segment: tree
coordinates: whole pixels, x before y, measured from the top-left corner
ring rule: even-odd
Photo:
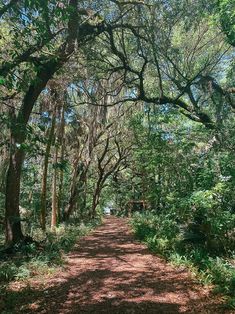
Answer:
[[[140,128],[144,134],[142,139],[138,131],[128,135],[139,137],[144,156],[154,150],[153,144],[162,147],[162,153],[155,152],[157,158],[143,158],[143,162],[136,173],[130,166],[128,172],[137,185],[136,192],[152,204],[158,202],[158,207],[164,208],[164,200],[174,184],[169,175],[171,169],[162,161],[165,154],[169,163],[177,163],[180,159],[176,152],[178,145],[167,145],[161,134],[151,134],[157,120],[154,115],[161,117],[163,110],[172,120],[179,121],[178,113],[191,121],[204,125],[215,138],[215,142],[222,142],[228,135],[233,124],[234,96],[234,83],[231,45],[226,42],[220,28],[211,22],[214,17],[227,15],[231,7],[228,1],[220,1],[216,4],[197,1],[159,1],[81,1],[71,0],[67,3],[56,1],[5,1],[0,9],[1,21],[1,31],[0,98],[4,107],[1,117],[6,136],[10,138],[10,145],[4,141],[5,157],[10,159],[6,177],[6,239],[9,246],[24,239],[19,209],[22,169],[30,169],[34,149],[35,168],[42,177],[41,189],[35,188],[40,195],[41,226],[45,231],[47,220],[46,209],[53,205],[53,226],[57,225],[61,215],[67,220],[77,213],[86,216],[89,211],[95,216],[105,188],[109,186],[112,179],[127,177],[119,170],[125,167],[133,142],[129,142],[119,124],[124,128],[130,119],[128,112],[133,104],[134,114],[141,112],[140,105],[148,112],[148,132],[137,123],[136,128]],[[186,178],[190,171],[186,171],[177,175],[181,178],[180,194],[190,182]],[[146,163],[152,164],[152,175],[148,177],[144,175]],[[228,18],[229,39],[232,33],[232,20]],[[30,181],[24,177],[23,190]],[[178,157],[171,159],[170,153]],[[146,192],[152,188],[151,196]],[[53,81],[58,86],[52,88]],[[41,127],[48,128],[47,133]],[[164,136],[170,136],[164,130]],[[26,203],[26,196],[21,198]],[[67,196],[66,189],[70,190]]]
[[[24,61],[28,61],[36,65],[34,78],[29,83],[28,88],[23,96],[22,103],[17,114],[14,115],[11,130],[11,145],[9,166],[7,175],[6,188],[6,242],[9,244],[16,243],[24,238],[21,229],[19,210],[20,182],[21,178],[21,172],[24,156],[23,144],[26,138],[26,130],[30,115],[37,100],[42,91],[46,86],[47,83],[60,68],[67,62],[74,51],[76,42],[80,45],[88,37],[100,31],[98,28],[101,22],[95,23],[88,28],[86,23],[79,25],[79,13],[77,9],[78,4],[76,0],[71,0],[67,8],[67,29],[66,27],[67,34],[54,52],[55,56],[46,56],[42,53],[40,57],[29,58],[32,52],[28,53],[24,51],[22,59],[17,57],[15,61],[14,59],[7,68],[8,71]],[[37,10],[42,8],[42,18],[45,18],[44,14],[47,14],[48,6],[40,7],[40,3],[37,2],[33,8]],[[24,21],[19,22],[24,23]]]

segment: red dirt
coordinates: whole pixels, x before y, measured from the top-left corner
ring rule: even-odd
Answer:
[[[105,219],[104,224],[95,230],[90,236],[84,237],[67,257],[67,263],[65,269],[52,278],[46,278],[40,282],[31,282],[28,296],[20,290],[16,293],[22,293],[22,299],[18,294],[19,303],[12,313],[56,313],[60,314],[75,313],[92,313],[97,314],[102,313],[113,314],[118,313],[122,314],[129,313],[163,313],[167,314],[184,313],[225,313],[221,305],[222,301],[218,296],[214,296],[208,288],[203,287],[194,281],[187,271],[182,268],[173,267],[160,258],[151,254],[146,246],[135,240],[125,219],[110,217]]]

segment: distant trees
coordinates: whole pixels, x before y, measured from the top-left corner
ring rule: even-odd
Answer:
[[[4,58],[0,66],[0,71],[2,88],[1,92],[2,96],[2,100],[7,101],[6,106],[12,109],[11,115],[10,136],[9,165],[6,178],[6,203],[5,207],[6,231],[6,243],[11,244],[19,241],[24,238],[21,230],[21,226],[19,210],[20,192],[21,173],[25,155],[24,144],[27,137],[27,127],[30,120],[32,111],[36,104],[41,93],[45,89],[48,82],[63,65],[67,63],[76,49],[76,47],[81,47],[104,31],[104,25],[103,18],[98,16],[95,11],[86,9],[78,6],[78,0],[71,0],[68,4],[63,2],[53,1],[25,1],[21,2],[15,1],[11,1],[3,5],[0,12],[3,18],[1,22],[6,29],[4,36],[9,34],[11,43],[8,47],[6,39],[6,50],[2,51]],[[42,207],[45,207],[45,177],[42,195]],[[45,227],[44,213],[45,209],[42,209],[42,226]],[[11,102],[11,99],[15,99],[16,94],[18,98],[16,103]],[[47,160],[45,162],[45,176],[46,174]],[[49,154],[50,143],[47,149]],[[9,33],[8,28],[13,32]]]
[[[21,104],[17,112],[12,113],[12,124],[10,128],[10,138],[11,136],[10,149],[9,164],[6,181],[6,212],[5,216],[6,222],[6,243],[11,244],[19,241],[24,238],[21,229],[19,209],[21,172],[22,166],[24,159],[24,153],[23,145],[27,135],[26,130],[29,119],[34,106],[40,94],[54,74],[68,59],[74,50],[77,37],[78,17],[76,0],[71,0],[68,7],[68,12],[67,34],[59,46],[54,52],[55,56],[46,56],[43,51],[41,56],[38,55],[31,58],[32,53],[37,52],[37,55],[43,47],[41,38],[45,39],[45,29],[42,25],[42,21],[46,22],[46,37],[48,43],[53,37],[51,31],[50,18],[48,21],[49,7],[43,3],[36,2],[27,8],[26,16],[19,15],[17,8],[20,12],[23,7],[16,8],[15,20],[16,24],[15,28],[23,26],[22,37],[18,37],[19,33],[15,34],[13,45],[19,45],[16,41],[21,40],[21,48],[30,38],[29,28],[35,24],[39,30],[38,38],[36,37],[36,44],[30,48],[24,48],[27,50],[17,52],[17,55],[11,60],[3,63],[0,71],[1,75],[6,75],[24,62],[29,62],[34,66],[31,80],[28,81],[25,88],[19,91],[22,95]],[[41,10],[41,20],[34,19],[33,12]],[[25,76],[27,72],[23,70]],[[6,83],[11,84],[10,80]]]
[[[130,171],[137,181],[141,181],[146,191],[156,184],[153,178],[158,178],[158,186],[150,198],[153,205],[157,198],[160,208],[166,196],[165,186],[173,188],[174,184],[169,175],[167,183],[163,183],[164,172],[171,172],[162,161],[165,153],[171,159],[170,163],[178,163],[179,155],[174,159],[164,145],[160,135],[151,137],[151,133],[158,121],[151,118],[152,112],[160,117],[163,111],[169,118],[177,121],[179,113],[192,121],[203,124],[221,143],[229,134],[234,122],[232,113],[234,108],[234,67],[232,59],[233,15],[227,19],[232,6],[229,1],[218,1],[218,5],[204,4],[200,1],[191,1],[191,7],[183,1],[169,1],[167,5],[160,1],[101,1],[30,1],[4,1],[0,8],[1,25],[0,99],[3,106],[0,110],[0,121],[3,131],[1,138],[1,196],[1,207],[5,198],[6,244],[11,245],[24,240],[24,236],[19,208],[21,203],[36,211],[36,222],[45,232],[50,217],[52,230],[62,221],[67,221],[77,213],[79,217],[95,216],[105,190],[112,180],[125,179],[124,171],[131,161],[131,151],[139,145],[135,141],[140,125],[136,124],[136,130],[129,132],[131,117],[151,108],[148,124],[149,144],[145,148],[145,134],[142,140],[143,154],[150,154],[154,145],[160,145],[164,153],[157,152],[158,157],[154,162],[154,170],[150,167],[151,177],[145,177],[145,164],[153,161],[144,158],[140,174]],[[181,173],[181,189],[185,188],[183,181],[190,177],[188,171]],[[218,17],[222,23],[220,28],[210,21]],[[25,174],[33,170],[36,175],[31,181]],[[32,181],[34,186],[30,192]],[[228,39],[221,32],[221,28]]]

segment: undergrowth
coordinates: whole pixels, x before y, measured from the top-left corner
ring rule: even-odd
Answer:
[[[85,235],[92,230],[95,226],[99,224],[101,220],[95,220],[89,224],[69,225],[62,225],[55,230],[55,232],[48,232],[45,237],[39,229],[34,235],[34,238],[37,242],[22,246],[19,250],[15,250],[12,254],[3,256],[0,257],[0,286],[3,286],[13,280],[24,280],[39,275],[46,274],[50,274],[54,272],[58,266],[62,266],[64,262],[64,253],[69,252],[77,242],[78,238]],[[37,243],[41,243],[38,247]]]
[[[228,297],[228,305],[235,310],[235,266],[234,262],[235,258],[234,252],[227,252],[221,251],[221,254],[213,249],[209,250],[208,246],[204,243],[195,241],[185,241],[181,226],[177,221],[177,218],[173,215],[165,213],[158,215],[148,212],[143,214],[137,213],[132,217],[131,224],[137,238],[146,243],[152,251],[159,254],[164,257],[173,264],[179,266],[183,265],[190,269],[193,274],[204,284],[213,284],[215,287],[215,292],[220,292],[224,294]]]

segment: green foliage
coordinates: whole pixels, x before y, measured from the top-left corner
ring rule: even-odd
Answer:
[[[18,268],[14,263],[12,264],[8,262],[3,262],[5,263],[1,263],[0,274],[0,279],[2,282],[5,281],[10,281],[16,277],[18,272]]]
[[[142,214],[136,213],[133,217],[132,222],[132,226],[137,237],[142,240],[147,242],[150,247],[155,250],[162,253],[167,254],[167,251],[171,249],[175,244],[178,240],[179,231],[179,227],[171,215],[163,214],[159,216],[149,212]]]
[[[230,211],[225,209],[222,200],[226,191],[226,187],[225,183],[218,183],[215,187],[210,190],[200,191],[193,192],[184,205],[187,209],[187,216],[188,226],[185,235],[186,239],[194,238],[201,239],[209,251],[226,251],[235,249],[235,244],[232,235],[235,224],[235,214]]]
[[[24,233],[44,242],[40,250],[35,244],[17,247],[15,260],[8,263],[3,262],[0,274],[2,280],[22,279],[30,276],[39,269],[43,270],[63,263],[63,253],[70,251],[78,236],[87,233],[91,226],[64,226],[60,219],[71,204],[70,222],[90,220],[91,214],[101,218],[103,207],[109,203],[120,210],[119,215],[126,215],[129,210],[140,211],[141,207],[127,204],[142,202],[147,209],[153,209],[152,213],[134,216],[133,227],[138,238],[146,242],[151,249],[164,255],[175,263],[187,265],[195,272],[201,273],[203,280],[218,283],[227,292],[232,291],[234,284],[233,268],[226,263],[227,258],[234,259],[233,254],[235,247],[235,166],[234,157],[235,143],[234,96],[232,91],[234,87],[234,53],[228,43],[234,46],[235,30],[235,2],[230,0],[151,1],[151,6],[116,4],[112,1],[79,1],[79,10],[73,10],[66,1],[22,0],[12,4],[0,18],[0,97],[3,105],[0,110],[0,221],[3,221],[7,172],[10,154],[21,152],[24,157],[23,168],[17,178],[22,178],[20,194],[20,216],[16,212],[12,217],[22,224]],[[59,214],[56,233],[47,232],[46,237],[39,230],[40,211],[45,209],[48,227],[53,194],[57,194]],[[48,165],[46,180],[46,204],[42,207],[42,179],[47,159]],[[134,107],[127,101],[127,97],[138,97]],[[4,226],[0,225],[0,241],[3,242]],[[15,186],[13,177],[8,187]],[[70,63],[64,65],[71,55]],[[56,180],[57,186],[51,191]],[[70,41],[76,37],[78,42]],[[54,71],[58,72],[50,79]],[[19,203],[11,208],[18,208]]]
[[[224,31],[227,36],[228,40],[231,45],[235,46],[235,5],[234,1],[228,0],[218,0],[217,3],[217,8],[219,16],[223,31]]]
[[[208,250],[209,248],[194,242],[190,243],[185,242],[180,225],[179,223],[176,223],[176,216],[168,214],[157,215],[149,212],[142,214],[136,214],[133,216],[131,221],[132,227],[137,238],[145,242],[151,250],[164,256],[175,265],[183,265],[191,269],[191,270],[204,284],[212,283],[216,285],[216,290],[222,292],[231,297],[235,297],[235,267],[228,261],[233,259],[233,255],[228,258],[229,253],[224,253],[222,257],[215,256]]]
[[[101,222],[98,219],[86,224],[74,225],[69,225],[67,226],[63,225],[56,229],[56,233],[48,233],[46,239],[41,243],[39,247],[35,244],[30,244],[22,246],[18,252],[14,255],[14,259],[8,258],[4,261],[0,262],[0,282],[9,282],[13,280],[24,280],[28,278],[46,273],[51,273],[59,266],[63,265],[64,261],[64,253],[69,252],[77,242],[80,237],[85,235]],[[38,238],[42,238],[40,234]]]

